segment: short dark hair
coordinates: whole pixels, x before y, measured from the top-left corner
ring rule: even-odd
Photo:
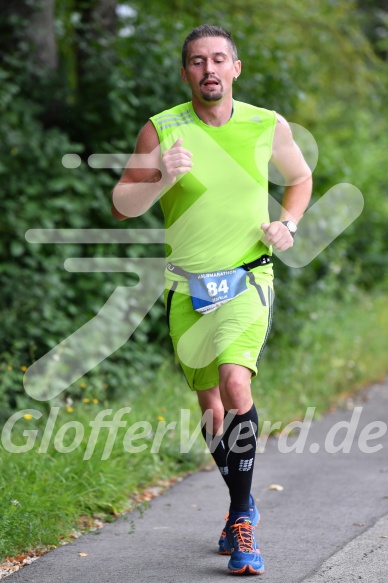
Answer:
[[[228,40],[234,62],[238,59],[237,49],[234,41],[230,32],[220,26],[216,26],[204,24],[193,29],[189,34],[184,41],[182,49],[182,64],[183,68],[186,68],[186,64],[188,48],[189,43],[200,38],[215,37],[222,37]]]

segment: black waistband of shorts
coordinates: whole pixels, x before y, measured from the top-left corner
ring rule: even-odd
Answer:
[[[257,259],[247,263],[243,263],[240,267],[244,269],[245,271],[249,271],[254,268],[259,266],[263,266],[272,263],[272,257],[267,255],[262,255]],[[184,277],[188,279],[190,277],[191,273],[187,271],[180,267],[168,262],[167,265],[167,269],[173,273]]]

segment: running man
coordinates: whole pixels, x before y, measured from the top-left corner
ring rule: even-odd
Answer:
[[[165,304],[171,339],[189,387],[196,392],[203,415],[203,434],[230,494],[229,514],[218,544],[220,553],[230,555],[228,567],[233,574],[260,574],[264,572],[264,563],[253,532],[260,518],[251,491],[258,427],[258,417],[251,393],[251,378],[257,374],[257,364],[267,339],[272,319],[273,280],[271,248],[283,251],[292,247],[297,224],[309,204],[312,186],[311,172],[294,140],[288,122],[276,112],[234,100],[231,89],[241,73],[241,64],[231,34],[219,26],[202,25],[192,30],[185,40],[182,51],[182,80],[191,88],[191,100],[151,117],[139,133],[135,154],[148,154],[149,162],[141,168],[135,158],[131,159],[113,192],[112,213],[119,220],[144,214],[158,198],[164,214],[168,262],[166,272]],[[270,222],[268,210],[268,165],[271,161],[284,177],[286,186],[283,196],[281,216]]]

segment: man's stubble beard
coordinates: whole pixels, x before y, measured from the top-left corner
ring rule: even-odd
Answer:
[[[203,100],[208,102],[221,100],[223,97],[223,87],[221,83],[220,84],[220,89],[217,93],[211,92],[209,93],[205,91],[201,88],[201,96]]]
[[[222,92],[210,94],[211,95],[207,94],[201,92],[202,97],[204,101],[208,101],[209,102],[213,101],[217,101],[221,100],[223,96],[222,93]]]

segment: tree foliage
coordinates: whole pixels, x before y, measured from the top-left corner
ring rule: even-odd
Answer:
[[[352,182],[364,193],[365,209],[361,217],[309,267],[296,271],[277,264],[279,311],[299,311],[304,293],[344,293],[355,285],[370,287],[383,281],[388,249],[385,224],[388,217],[384,161],[387,148],[387,122],[384,107],[388,76],[387,67],[388,10],[385,1],[311,0],[269,0],[259,3],[253,0],[171,1],[152,0],[146,3],[136,0],[119,3],[114,0],[53,0],[4,2],[0,2],[3,17],[0,27],[0,201],[1,311],[0,352],[20,364],[28,364],[90,319],[101,307],[117,285],[123,285],[126,275],[94,273],[74,276],[62,268],[67,256],[146,256],[149,250],[142,246],[96,245],[33,245],[26,242],[25,232],[33,228],[113,228],[160,227],[160,214],[156,206],[142,218],[118,224],[110,215],[110,191],[118,177],[118,170],[94,170],[86,164],[90,153],[132,152],[139,129],[152,115],[190,97],[179,75],[181,43],[191,28],[205,21],[232,29],[244,67],[235,90],[235,98],[279,111],[291,121],[307,127],[319,144],[319,163],[315,173],[315,198],[338,182]],[[129,363],[132,376],[140,386],[143,378],[135,373],[156,358],[152,342],[168,346],[160,302],[133,341],[112,357],[111,364]],[[79,154],[83,164],[77,169],[64,168],[61,157],[69,153]]]

